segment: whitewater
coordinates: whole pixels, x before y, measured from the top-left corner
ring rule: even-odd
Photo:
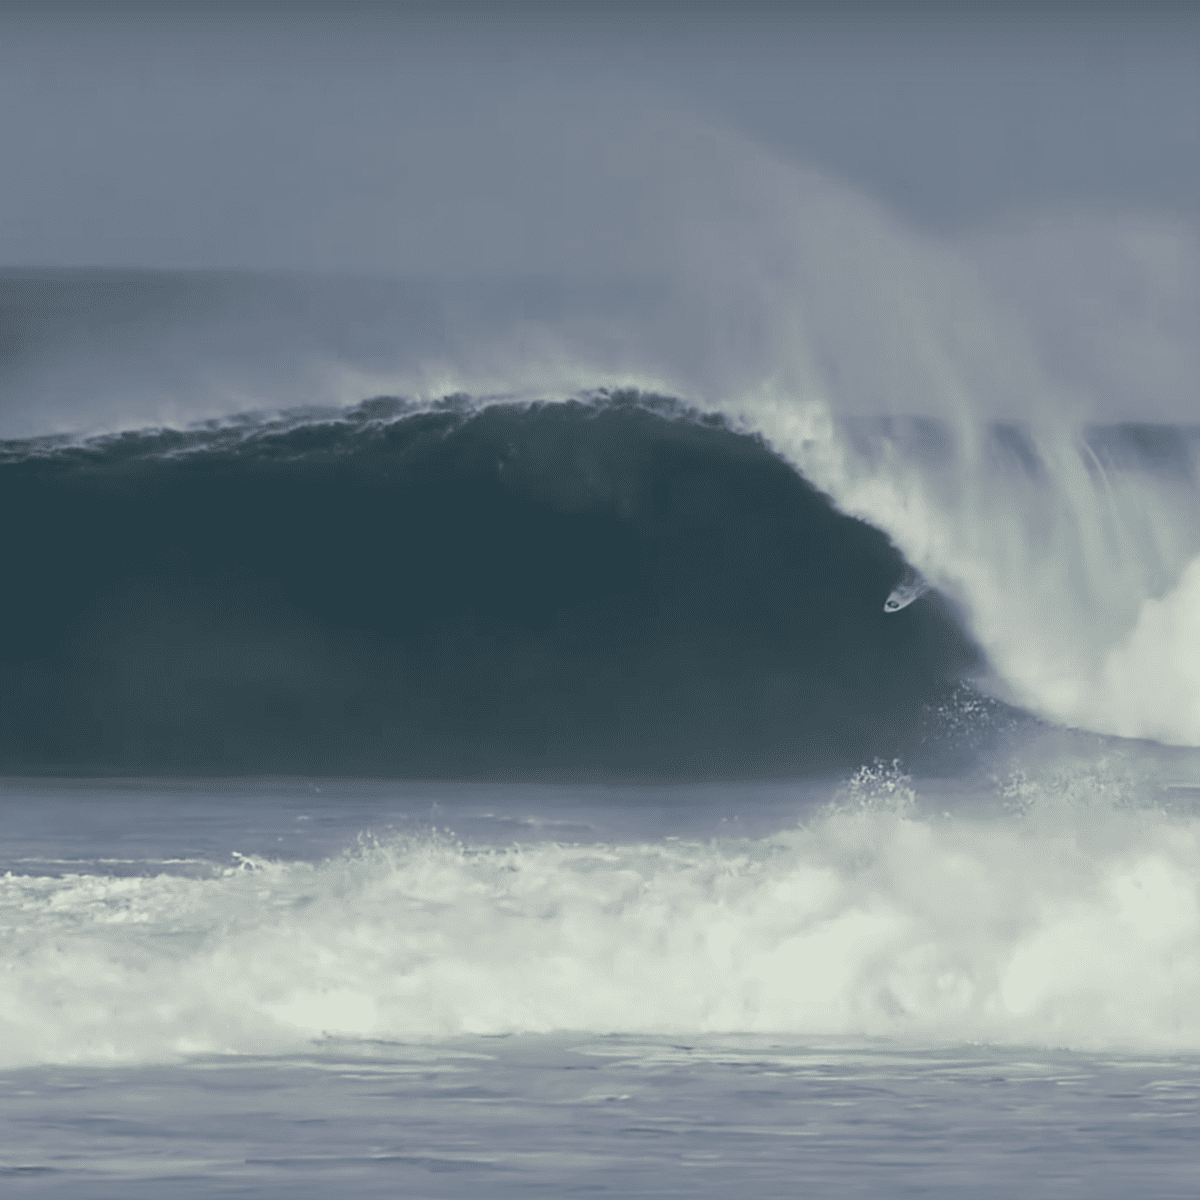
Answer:
[[[9,952],[4,981],[4,1064],[155,1061],[190,1054],[294,1052],[322,1033],[395,1039],[586,1030],[601,1033],[775,1032],[823,1037],[888,1038],[907,1044],[1044,1043],[1077,1049],[1200,1050],[1193,996],[1197,977],[1197,823],[1188,803],[1148,805],[1113,768],[1005,784],[999,817],[964,808],[961,793],[936,812],[894,766],[861,770],[823,806],[810,794],[787,804],[779,785],[695,793],[498,788],[502,809],[481,812],[488,787],[336,785],[304,800],[246,785],[242,798],[256,797],[257,836],[239,825],[234,801],[156,790],[153,803],[212,843],[260,844],[216,861],[171,834],[148,802],[110,787],[4,789],[8,814],[37,798],[42,819],[57,805],[138,818],[138,839],[156,841],[160,857],[122,860],[87,838],[91,859],[51,862],[23,851],[19,820],[8,842],[2,914]],[[363,818],[409,830],[358,835],[339,853],[313,860],[311,827],[348,829]],[[809,807],[803,819],[758,837],[732,835],[741,824]],[[462,821],[485,836],[465,840],[454,829]]]

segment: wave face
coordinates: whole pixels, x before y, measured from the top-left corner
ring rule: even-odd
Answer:
[[[425,404],[451,394],[565,402],[604,387],[679,397],[732,435],[756,437],[842,514],[879,530],[943,597],[913,606],[924,622],[937,605],[957,631],[911,678],[893,693],[893,663],[846,647],[876,645],[866,623],[844,642],[818,637],[815,576],[788,575],[789,547],[754,558],[764,520],[748,520],[729,559],[770,591],[741,598],[746,614],[776,603],[777,646],[806,638],[808,668],[777,655],[768,668],[758,632],[739,634],[707,602],[733,583],[647,585],[689,619],[707,658],[724,645],[728,669],[718,684],[705,666],[664,667],[668,645],[684,645],[660,611],[656,654],[618,652],[588,686],[597,704],[569,700],[530,710],[516,694],[519,673],[551,668],[565,643],[539,643],[540,666],[489,651],[480,664],[509,673],[511,692],[491,683],[482,697],[548,716],[549,743],[580,720],[591,728],[630,672],[661,671],[631,687],[648,713],[608,718],[619,739],[655,725],[670,764],[686,756],[661,715],[668,703],[717,716],[689,743],[702,755],[780,714],[764,754],[781,765],[907,749],[912,739],[898,729],[928,702],[930,675],[948,682],[986,661],[988,693],[1054,723],[1115,736],[1200,746],[1200,497],[1195,405],[1200,244],[1194,225],[1146,214],[1049,211],[950,236],[910,229],[876,200],[821,173],[785,162],[728,130],[702,138],[669,136],[650,158],[664,183],[662,219],[649,213],[637,264],[606,259],[554,277],[420,282],[105,272],[0,272],[2,431],[12,436],[176,426],[281,406],[357,404],[366,395],[404,395]],[[94,732],[162,670],[126,687],[127,667],[90,665],[67,675],[36,665],[15,694],[72,689],[79,701],[36,700],[28,710],[67,714],[60,733],[9,737],[10,762],[170,763],[150,720],[104,737]],[[376,671],[380,640],[356,624],[361,666],[332,622],[293,600],[297,673],[322,650],[330,672],[311,709],[324,712],[302,743],[342,720],[328,708],[359,692],[351,681]],[[460,751],[434,750],[435,705],[414,699],[412,719],[362,697],[388,730],[421,730],[429,761],[460,771],[511,753],[512,730],[481,748],[502,718],[480,718]],[[237,732],[215,734],[205,755],[185,733],[181,763],[289,761],[235,750]],[[230,634],[285,597],[322,585],[295,579],[268,595],[242,591],[243,621],[215,604]],[[563,497],[591,484],[526,486],[531,512],[554,510],[567,525],[584,519]],[[651,555],[644,482],[628,519],[614,489],[607,509]],[[419,665],[486,633],[446,634],[442,651],[405,656],[403,694],[420,697]],[[800,751],[789,732],[837,708],[843,732]],[[348,722],[332,753],[344,769],[375,769]],[[211,635],[214,663],[229,660],[213,622],[171,602],[199,641]],[[181,652],[176,663],[193,699],[213,687]],[[172,730],[207,723],[215,704],[208,699],[166,723]],[[456,447],[511,419],[483,416],[448,439]],[[442,706],[446,730],[470,708],[465,686]],[[181,633],[147,612],[147,636],[184,646]],[[768,692],[800,677],[812,707]],[[210,466],[226,451],[193,435],[190,444]],[[574,731],[564,759],[598,761]],[[182,713],[176,688],[147,706]],[[254,632],[245,644],[265,662],[270,637]],[[164,576],[130,559],[151,592]],[[624,626],[641,628],[645,610],[628,603]],[[736,702],[725,680],[757,678]],[[744,503],[722,497],[730,531]],[[820,534],[800,558],[826,561]],[[75,646],[103,643],[106,633],[82,630]],[[722,760],[738,771],[757,756],[749,751]],[[433,484],[439,523],[453,509]],[[979,649],[974,667],[956,650],[967,640]],[[610,471],[579,450],[580,470]],[[134,618],[109,606],[113,631]],[[490,629],[522,622],[492,613]]]
[[[382,399],[341,410],[211,424],[188,432],[129,433],[73,444],[55,439],[4,443],[0,503],[10,515],[0,658],[0,765],[6,770],[434,775],[555,772],[726,775],[845,770],[877,756],[919,758],[928,767],[962,765],[962,752],[939,734],[939,717],[981,657],[947,603],[931,595],[896,617],[881,608],[904,563],[884,533],[843,514],[758,439],[675,403],[627,393],[567,404],[478,406],[459,398],[421,409]]]
[[[1200,1048],[1200,1017],[1194,999],[1200,979],[1200,821],[1144,802],[1119,773],[1090,765],[1032,780],[1016,776],[987,815],[941,812],[894,771],[861,771],[829,806],[768,837],[708,839],[646,837],[639,805],[625,806],[622,839],[491,846],[436,832],[363,841],[347,854],[317,864],[238,855],[231,867],[191,865],[191,875],[5,874],[0,880],[0,922],[7,930],[6,971],[0,974],[0,1067],[40,1062],[159,1061],[200,1053],[296,1053],[322,1033],[378,1039],[559,1030],[671,1032],[762,1031],[931,1045],[969,1042],[1182,1050]],[[750,802],[732,791],[713,804],[733,813]],[[187,813],[197,827],[217,824],[216,809]],[[538,816],[571,818],[574,809],[542,804]]]

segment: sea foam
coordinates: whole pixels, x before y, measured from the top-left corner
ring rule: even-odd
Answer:
[[[1092,766],[1032,782],[1019,775],[1006,782],[990,816],[938,813],[894,770],[863,771],[824,809],[800,825],[760,838],[471,846],[444,832],[360,842],[340,856],[313,864],[245,856],[203,878],[5,875],[0,881],[0,916],[9,950],[0,979],[0,1064],[167,1061],[198,1053],[291,1053],[325,1034],[382,1040],[525,1031],[766,1032],[925,1044],[973,1041],[1083,1048],[1200,1048],[1200,1015],[1193,1000],[1200,980],[1200,819],[1137,802],[1118,777]]]

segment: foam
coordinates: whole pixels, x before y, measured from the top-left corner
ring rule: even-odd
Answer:
[[[1200,1017],[1193,1000],[1200,978],[1200,820],[1140,807],[1108,776],[1093,770],[1045,782],[1010,780],[1003,808],[984,820],[930,813],[895,772],[862,776],[837,803],[806,824],[762,839],[576,845],[542,842],[501,849],[464,846],[446,833],[359,844],[341,857],[314,865],[246,857],[206,878],[5,875],[0,881],[0,917],[9,951],[0,978],[0,1064],[167,1061],[191,1054],[289,1052],[327,1034],[390,1040],[525,1031],[772,1032],[932,1044],[954,1041],[1164,1049],[1200,1048]]]
[[[1196,597],[1200,584],[1200,533],[1193,518],[1198,494],[1192,470],[1169,472],[1148,464],[1109,470],[1077,431],[1057,428],[1032,430],[1028,441],[1040,471],[1037,478],[988,460],[989,425],[979,420],[956,429],[956,443],[939,464],[921,464],[893,442],[867,461],[832,422],[811,415],[805,420],[778,404],[753,409],[755,422],[783,454],[836,501],[838,508],[884,529],[923,574],[957,602],[996,675],[1001,696],[1056,722],[1116,736],[1155,739],[1169,744],[1200,745]],[[1187,431],[1175,431],[1184,452],[1192,452]]]

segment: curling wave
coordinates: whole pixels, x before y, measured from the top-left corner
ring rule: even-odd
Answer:
[[[675,402],[628,392],[557,404],[489,404],[454,397],[425,407],[382,398],[350,408],[71,441],[48,439],[3,444],[0,505],[23,518],[10,527],[0,618],[9,635],[0,648],[0,766],[10,771],[182,772],[431,775],[624,773],[717,776],[842,771],[879,756],[961,765],[963,742],[939,737],[937,715],[982,660],[949,604],[929,596],[896,618],[882,608],[904,562],[882,532],[843,514],[757,438]]]

